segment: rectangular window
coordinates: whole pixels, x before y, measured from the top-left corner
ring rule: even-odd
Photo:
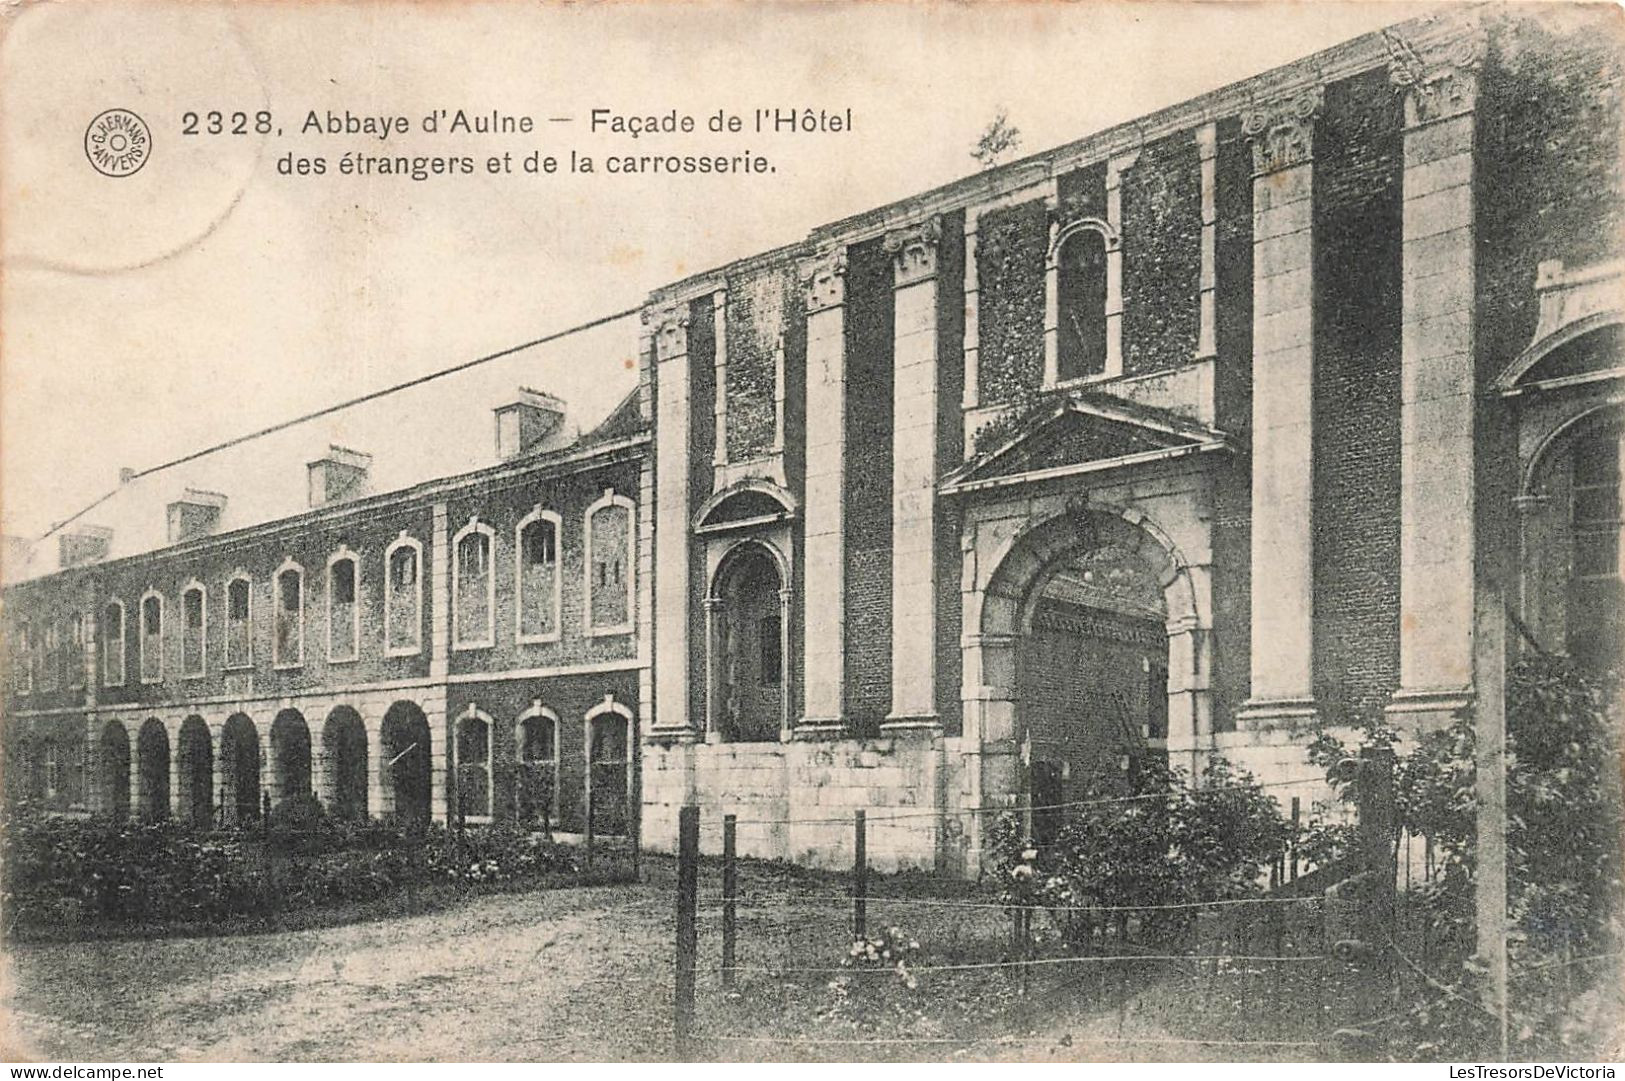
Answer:
[[[242,667],[251,664],[250,582],[243,578],[236,578],[229,583],[227,594],[227,620],[225,654],[225,666],[230,667]]]
[[[203,589],[194,587],[187,590],[183,595],[183,674],[189,677],[202,676],[205,670],[205,594]]]
[[[27,620],[22,620],[18,625],[15,638],[15,648],[12,655],[16,677],[17,693],[26,695],[33,692],[33,671],[34,665],[32,624]]]
[[[66,664],[66,685],[71,688],[83,688],[85,681],[85,651],[88,615],[77,614],[69,618],[68,628],[69,634]]]
[[[39,677],[39,689],[43,691],[53,691],[57,689],[61,672],[62,659],[60,622],[54,620],[46,625],[44,632],[43,657]]]

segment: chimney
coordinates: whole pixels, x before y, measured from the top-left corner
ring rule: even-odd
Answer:
[[[568,440],[569,436],[564,424],[566,405],[562,399],[527,387],[519,387],[516,397],[495,409],[498,459],[507,460],[532,451],[554,449]]]
[[[112,529],[93,525],[81,525],[59,534],[59,566],[64,569],[92,564],[104,561],[109,555],[113,533]]]
[[[364,495],[368,490],[368,476],[372,459],[370,455],[336,445],[330,445],[326,454],[307,464],[308,496],[309,507],[315,508]]]
[[[227,499],[222,493],[186,488],[180,498],[167,505],[168,543],[175,544],[211,534],[216,530]]]

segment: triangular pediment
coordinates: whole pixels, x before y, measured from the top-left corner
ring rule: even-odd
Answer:
[[[1135,464],[1171,453],[1228,446],[1227,438],[1221,432],[1162,410],[1098,394],[1065,396],[1010,423],[1008,432],[944,480],[945,490],[1002,478],[1043,477],[1058,472]]]

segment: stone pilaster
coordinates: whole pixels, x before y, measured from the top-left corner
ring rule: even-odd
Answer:
[[[1046,389],[1054,387],[1059,381],[1059,272],[1060,266],[1058,244],[1061,231],[1058,183],[1052,179],[1047,186],[1045,200],[1048,223],[1045,266],[1045,293],[1043,385]]]
[[[1472,694],[1474,595],[1474,365],[1473,314],[1475,279],[1473,173],[1474,110],[1482,40],[1473,34],[1418,49],[1390,34],[1392,81],[1405,96],[1402,253],[1400,628],[1400,684],[1388,709],[1423,723],[1446,721]]]
[[[1312,239],[1313,127],[1323,94],[1317,85],[1258,105],[1244,116],[1243,126],[1253,149],[1254,324],[1253,336],[1251,565],[1252,569],[1251,696],[1238,720],[1243,728],[1300,724],[1314,716],[1312,658],[1313,579],[1312,530],[1313,244]]]
[[[727,440],[727,408],[728,404],[727,385],[728,346],[726,329],[727,303],[727,289],[718,289],[713,294],[714,386],[714,442],[713,465],[722,466],[728,463]]]
[[[1215,123],[1209,122],[1197,129],[1195,136],[1200,166],[1201,208],[1199,299],[1198,358],[1216,357],[1216,225],[1217,221],[1216,200],[1217,191],[1216,178],[1217,131]]]
[[[655,711],[651,733],[693,735],[689,709],[689,513],[690,491],[689,460],[691,392],[687,303],[681,303],[644,313],[643,320],[652,336],[657,366],[655,529],[655,588],[654,592],[655,662]]]
[[[1135,150],[1111,157],[1108,161],[1105,180],[1107,221],[1110,231],[1107,241],[1106,260],[1106,352],[1103,373],[1106,377],[1120,376],[1123,370],[1122,324],[1124,304],[1123,297],[1122,212],[1121,183],[1122,174],[1137,162],[1141,152]]]
[[[447,504],[435,503],[432,507],[432,531],[430,547],[430,679],[445,680],[449,671],[451,584],[451,561]]]
[[[806,732],[844,729],[845,590],[844,507],[846,387],[844,314],[847,258],[844,246],[802,263],[799,273],[806,292],[807,318],[804,553],[806,579],[804,657],[804,714],[798,727]]]
[[[937,449],[937,275],[941,220],[934,216],[921,223],[886,234],[884,243],[894,262],[894,409],[892,578],[892,707],[884,728],[936,728],[940,723],[935,706],[935,496]]]
[[[975,409],[980,404],[979,389],[979,280],[977,250],[978,213],[975,207],[967,209],[965,216],[964,327],[963,345],[964,361],[964,384],[962,405],[965,410]],[[966,460],[973,454],[974,440],[968,437],[964,440]]]

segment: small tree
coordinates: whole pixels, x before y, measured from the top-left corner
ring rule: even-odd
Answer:
[[[984,169],[996,167],[1019,151],[1022,140],[1020,130],[1009,122],[1007,111],[1000,107],[994,119],[981,134],[970,156]]]

